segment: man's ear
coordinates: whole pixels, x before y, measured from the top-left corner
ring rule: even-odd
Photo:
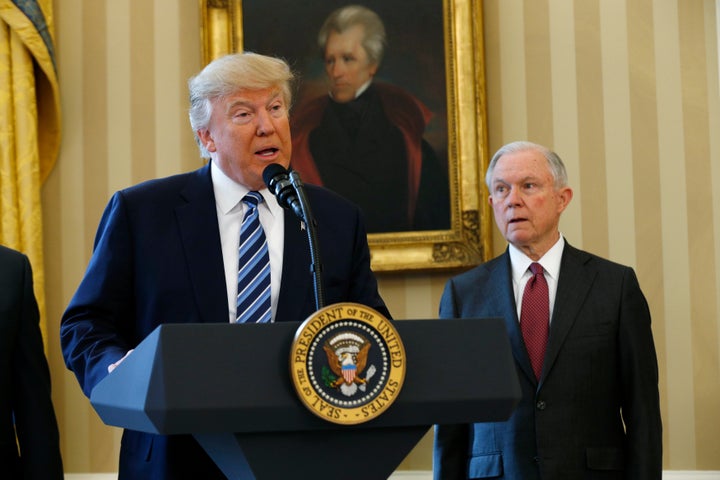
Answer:
[[[213,138],[208,129],[204,129],[196,131],[198,138],[203,146],[210,152],[214,152],[216,151]]]
[[[573,190],[569,187],[562,187],[557,193],[559,201],[558,207],[560,212],[564,211],[570,202],[573,197]]]

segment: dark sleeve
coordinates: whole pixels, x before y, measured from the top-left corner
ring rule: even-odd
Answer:
[[[468,471],[469,431],[469,424],[461,425],[436,425],[434,432],[433,463],[434,480],[441,480],[466,479]],[[457,314],[455,303],[455,295],[453,279],[446,283],[440,303],[440,318],[455,318]]]
[[[459,425],[436,425],[434,432],[433,465],[433,476],[434,480],[464,480],[468,478],[469,427],[468,423]]]
[[[627,268],[624,274],[620,315],[619,339],[623,387],[622,414],[626,429],[627,444],[625,478],[637,480],[649,480],[662,478],[662,429],[658,385],[658,367],[651,326],[650,312],[645,298],[641,290],[634,272],[631,268]]]
[[[440,301],[439,310],[439,318],[458,318],[458,310],[456,302],[455,284],[453,279],[449,279],[446,284]]]
[[[374,309],[386,317],[392,318],[378,290],[377,280],[371,268],[371,260],[364,218],[359,208],[354,204],[331,190],[313,185],[305,184],[305,189],[311,204],[316,224],[320,260],[322,265],[322,277],[325,295],[325,305],[342,302],[350,302],[359,303]],[[285,257],[290,247],[296,248],[295,254],[306,248],[308,242],[306,238],[296,238],[288,245],[288,231],[286,226],[286,236]],[[288,287],[296,289],[302,285],[287,286],[288,280],[283,276],[280,303]],[[314,301],[311,309],[306,315],[315,312]],[[298,255],[293,261],[305,261]],[[291,301],[285,296],[285,301]],[[284,263],[289,260],[285,258]]]
[[[51,399],[51,381],[48,365],[45,357],[42,337],[39,325],[39,312],[33,289],[31,266],[27,258],[23,256],[24,268],[21,280],[23,286],[20,313],[20,322],[12,362],[12,405],[24,479],[63,479],[63,471],[59,443],[59,435],[57,423]]]
[[[392,318],[390,313],[379,293],[378,288],[377,280],[371,268],[371,259],[366,230],[362,216],[357,209],[355,231],[354,252],[352,256],[351,291],[352,301],[359,303],[373,308],[382,314],[387,318]]]
[[[64,313],[60,328],[62,353],[67,366],[75,374],[84,393],[89,397],[94,386],[108,374],[107,367],[123,357],[127,351],[135,346],[129,330],[134,323],[134,302],[132,292],[132,250],[126,211],[121,193],[116,193],[104,212],[97,233],[94,251],[82,281]]]

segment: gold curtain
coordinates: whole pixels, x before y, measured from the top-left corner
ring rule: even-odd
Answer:
[[[35,292],[41,316],[41,329],[46,336],[44,267],[42,226],[41,186],[51,171],[57,157],[60,140],[60,102],[53,43],[53,29],[52,0],[0,0],[0,243],[23,252],[29,257],[33,267]]]

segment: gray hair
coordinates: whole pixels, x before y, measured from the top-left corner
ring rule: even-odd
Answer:
[[[363,6],[357,5],[350,5],[338,9],[334,11],[327,17],[320,30],[318,36],[318,44],[321,55],[324,59],[326,43],[331,32],[342,33],[348,29],[356,25],[360,25],[364,27],[364,37],[362,45],[367,54],[371,64],[379,66],[383,56],[386,43],[386,35],[384,25],[379,16],[373,11]]]
[[[502,146],[493,156],[490,162],[486,174],[485,181],[489,190],[492,191],[492,186],[491,184],[493,171],[498,161],[503,155],[508,154],[531,150],[542,154],[547,161],[550,170],[554,180],[554,185],[556,189],[566,187],[568,183],[567,173],[564,164],[558,154],[543,146],[538,144],[526,141],[515,141]]]
[[[281,59],[247,52],[224,55],[210,63],[198,74],[188,80],[190,104],[189,115],[190,123],[203,158],[210,158],[210,154],[200,142],[196,132],[207,128],[212,114],[212,100],[227,96],[242,90],[260,90],[277,86],[289,111],[292,99],[291,86],[294,75],[286,62]]]

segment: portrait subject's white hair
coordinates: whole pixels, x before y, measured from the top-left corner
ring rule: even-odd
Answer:
[[[367,54],[371,64],[379,66],[382,60],[386,43],[386,34],[384,24],[378,15],[373,11],[363,6],[357,5],[350,5],[338,9],[334,11],[327,17],[320,30],[318,36],[318,45],[320,49],[320,54],[324,58],[327,41],[331,32],[342,33],[353,26],[360,25],[364,27],[364,37],[362,43],[363,48]]]

